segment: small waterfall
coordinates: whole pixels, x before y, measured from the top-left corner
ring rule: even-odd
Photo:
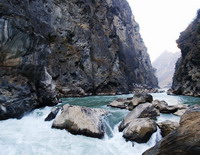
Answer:
[[[158,127],[157,126],[157,131],[154,133],[152,135],[150,139],[147,143],[149,146],[153,146],[159,141],[162,139],[161,132],[160,128]]]
[[[102,119],[102,121],[103,125],[105,133],[106,133],[105,138],[109,138],[113,137],[114,133],[113,134],[113,130],[110,124],[112,124],[110,122],[109,115],[105,117]]]

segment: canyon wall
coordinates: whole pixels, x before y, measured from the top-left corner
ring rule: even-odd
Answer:
[[[157,87],[158,84],[145,46],[139,32],[139,26],[136,22],[129,6],[126,0],[28,0],[1,0],[0,3],[0,98],[0,119],[6,119],[12,117],[19,117],[35,108],[50,105],[54,105],[58,103],[57,97],[93,95],[104,94],[127,93],[135,88],[139,86],[150,87]]]
[[[177,39],[178,47],[181,49],[182,57],[177,61],[176,66],[175,73],[173,79],[172,91],[174,94],[181,95],[196,96],[200,96],[200,10],[199,10],[196,18],[187,28],[184,32],[182,32],[178,40]]]

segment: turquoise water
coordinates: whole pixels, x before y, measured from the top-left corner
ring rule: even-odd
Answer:
[[[65,130],[51,129],[52,122],[44,122],[44,120],[51,110],[50,107],[43,108],[35,110],[26,116],[19,120],[15,119],[11,119],[3,121],[0,121],[0,132],[1,130],[0,139],[0,155],[68,155],[119,155],[123,154],[130,155],[140,155],[146,150],[154,145],[155,145],[156,141],[160,140],[161,138],[159,130],[153,134],[150,140],[146,143],[140,144],[134,143],[134,148],[132,142],[126,142],[123,138],[121,132],[118,132],[118,126],[123,117],[126,116],[129,111],[125,110],[108,107],[107,106],[108,103],[118,98],[124,98],[131,97],[132,93],[128,95],[108,96],[95,96],[79,98],[68,98],[62,99],[64,104],[80,105],[89,107],[102,108],[107,109],[110,113],[109,118],[105,122],[109,125],[111,129],[111,133],[103,139],[99,139],[91,138],[79,135],[73,135]],[[169,96],[164,93],[158,94],[152,94],[155,100],[156,99],[168,101],[167,102],[172,105],[179,104],[200,104],[200,98],[189,97],[181,96]],[[157,119],[158,122],[162,121],[167,120],[179,121],[180,118],[171,114],[169,115],[165,114],[161,114]]]

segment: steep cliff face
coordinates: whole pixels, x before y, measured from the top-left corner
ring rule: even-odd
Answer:
[[[152,64],[153,66],[156,70],[156,75],[158,78],[159,87],[164,88],[170,88],[172,85],[172,80],[175,69],[175,64],[178,59],[180,56],[180,52],[172,53],[173,52],[164,51]]]
[[[176,94],[180,94],[192,96],[200,96],[200,10],[199,10],[196,18],[188,27],[184,32],[182,32],[178,40],[177,41],[178,45],[181,50],[182,56],[177,62],[176,66],[176,70],[173,79],[172,91]]]
[[[65,96],[107,93],[127,92],[133,89],[137,84],[152,87],[157,87],[157,80],[154,75],[150,60],[143,42],[139,33],[139,26],[135,21],[130,8],[126,0],[30,0],[0,0],[0,86],[0,117],[4,119],[11,117],[16,117],[20,116],[25,112],[29,111],[37,107],[48,105],[54,105],[58,102],[56,95]],[[20,107],[26,107],[24,111]],[[8,116],[8,112],[14,115]]]

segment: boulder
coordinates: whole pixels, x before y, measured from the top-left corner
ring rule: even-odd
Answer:
[[[163,101],[156,100],[155,99],[152,103],[154,107],[156,107],[160,112],[161,113],[173,113],[177,111],[178,109],[178,107],[176,106],[169,106],[166,102],[162,100]]]
[[[158,125],[161,130],[161,135],[164,137],[168,135],[169,133],[173,131],[179,127],[179,123],[178,122],[174,122],[169,120],[166,120],[166,121],[158,123]]]
[[[53,123],[52,128],[65,129],[69,131],[70,133],[75,134],[83,135],[91,137],[99,138],[103,138],[104,134],[104,129],[102,121],[102,116],[105,116],[107,113],[107,111],[103,109],[90,108],[79,106],[74,106],[66,104],[67,105],[64,105],[60,115],[55,119]]]
[[[128,140],[134,141],[140,143],[146,143],[150,138],[153,132],[154,133],[157,129],[157,127],[155,121],[152,120],[148,118],[136,118],[138,119],[134,119],[128,126],[128,127],[125,128],[123,132],[123,137],[127,139]]]
[[[176,130],[165,137],[153,147],[143,153],[143,155],[190,155],[196,155],[200,154],[200,108],[196,108],[198,109],[193,109],[189,110],[181,117],[180,126]]]
[[[108,106],[116,108],[125,109],[127,108],[127,103],[126,105],[127,101],[128,100],[120,98],[118,99],[113,101],[109,104],[108,105]]]
[[[51,111],[45,119],[45,121],[50,121],[54,119],[58,113],[60,111],[61,107],[54,107],[54,109],[53,107]]]
[[[119,126],[119,131],[123,131],[134,119],[139,118],[143,118],[147,117],[155,119],[157,115],[158,116],[159,115],[159,111],[155,108],[154,107],[151,103],[144,103],[146,104],[141,104],[139,105],[129,113],[128,114],[125,118],[124,118]]]

